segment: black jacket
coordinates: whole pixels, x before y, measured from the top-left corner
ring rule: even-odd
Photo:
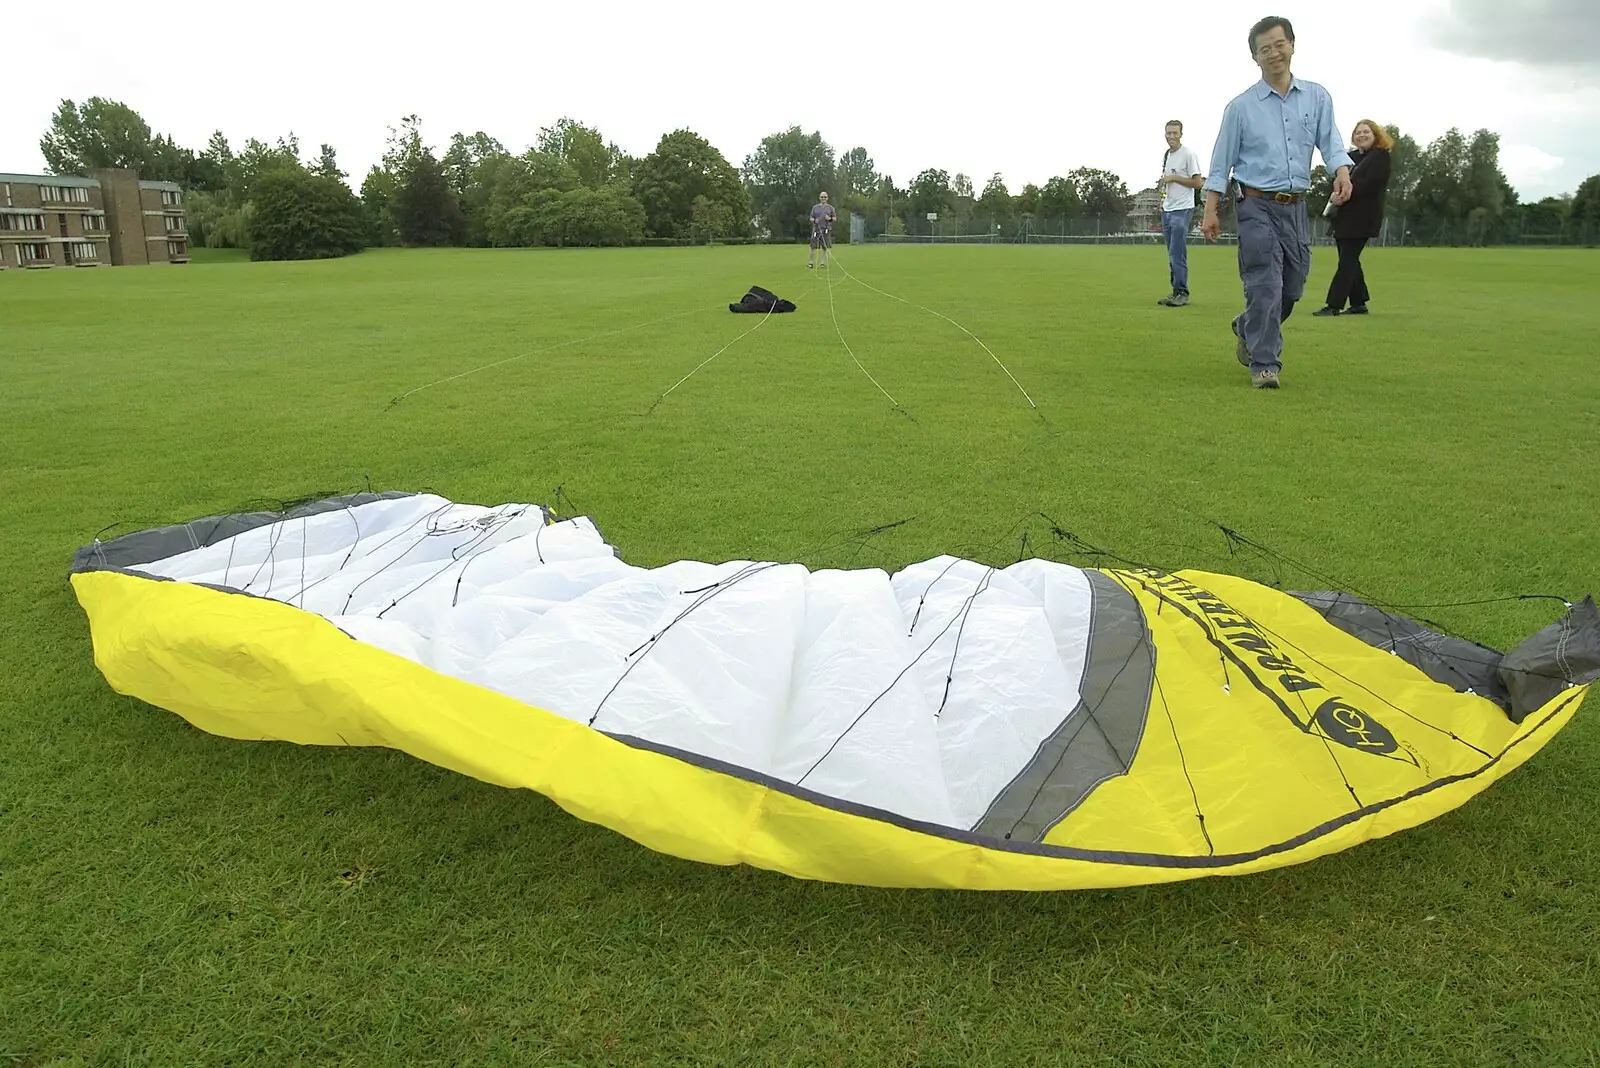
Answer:
[[[1353,164],[1350,174],[1353,190],[1351,199],[1338,207],[1332,222],[1332,234],[1337,239],[1376,238],[1379,234],[1383,220],[1385,193],[1390,177],[1391,164],[1389,151],[1375,147],[1364,154],[1358,150],[1351,153]]]

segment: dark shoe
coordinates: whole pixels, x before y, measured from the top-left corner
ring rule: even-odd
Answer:
[[[1189,295],[1183,292],[1179,292],[1158,301],[1158,304],[1165,306],[1176,307],[1186,306],[1189,302]]]
[[[1340,309],[1334,308],[1330,306],[1325,306],[1312,314],[1315,316],[1336,316],[1343,314]]]
[[[1343,314],[1362,315],[1370,314],[1368,308],[1364,303],[1360,305],[1351,305]]]
[[[1240,331],[1239,317],[1235,317],[1232,322],[1232,329],[1237,339],[1236,346],[1236,356],[1240,364],[1248,368],[1251,362],[1250,355],[1247,344]]]
[[[1278,372],[1271,370],[1252,373],[1252,384],[1255,389],[1279,389],[1279,379]]]

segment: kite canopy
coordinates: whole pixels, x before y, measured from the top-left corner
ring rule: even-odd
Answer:
[[[358,494],[275,513],[228,514],[81,548],[70,581],[89,618],[97,664],[111,685],[224,737],[314,744],[387,746],[492,783],[540,791],[569,811],[669,854],[717,864],[746,863],[807,878],[880,885],[1015,889],[1101,887],[1250,872],[1297,863],[1420,823],[1462,804],[1533,755],[1572,717],[1600,670],[1600,613],[1589,598],[1505,655],[1334,593],[1287,594],[1237,577],[1195,571],[1097,570],[1032,559],[999,569],[945,555],[889,574],[877,569],[809,571],[796,563],[682,561],[651,570],[625,564],[588,518],[558,520],[540,505],[473,506],[430,495]]]

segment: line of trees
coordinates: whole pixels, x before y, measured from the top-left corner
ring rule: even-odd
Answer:
[[[936,214],[949,230],[961,233],[979,219],[1000,226],[1025,216],[1059,218],[1097,217],[1123,219],[1133,200],[1125,183],[1109,171],[1084,166],[1041,185],[1029,184],[1013,196],[1000,173],[992,174],[979,192],[968,175],[932,168],[921,171],[903,188],[890,175],[880,174],[866,148],[855,146],[837,157],[818,132],[807,133],[797,126],[768,136],[744,162],[743,175],[760,223],[770,235],[803,240],[809,233],[809,212],[818,190],[826,189],[841,212],[854,212],[866,217],[867,236],[928,232],[928,214]]]
[[[354,193],[331,145],[305,160],[293,134],[270,145],[252,137],[237,152],[220,130],[198,152],[178,145],[123,103],[96,97],[80,105],[64,99],[39,144],[51,173],[71,173],[99,167],[133,167],[147,177],[183,184],[192,242],[204,246],[246,248],[259,259],[333,257],[373,246],[591,246],[806,238],[815,194],[825,188],[841,212],[863,215],[868,236],[930,232],[927,215],[937,213],[942,232],[1053,230],[1069,221],[1122,228],[1134,199],[1122,179],[1109,171],[1084,166],[1012,193],[997,172],[978,189],[970,176],[929,167],[901,187],[859,145],[839,154],[819,134],[793,126],[765,137],[738,169],[700,135],[686,128],[668,132],[644,157],[632,157],[593,128],[569,117],[539,131],[531,148],[517,154],[486,132],[455,133],[441,156],[428,143],[414,114],[390,130],[385,151]],[[1522,205],[1498,166],[1498,136],[1484,129],[1468,138],[1453,129],[1424,149],[1391,125],[1396,142],[1388,211],[1416,230],[1436,222],[1460,225],[1482,242],[1528,227],[1600,226],[1600,176],[1589,178],[1573,196]],[[1318,167],[1312,207],[1320,211],[1331,183]]]
[[[931,212],[958,229],[975,216],[1006,219],[1033,214],[1123,217],[1132,201],[1124,182],[1108,171],[1084,167],[1013,196],[998,173],[978,193],[968,175],[927,168],[903,187],[879,172],[866,148],[857,146],[839,155],[819,134],[794,127],[769,135],[738,169],[704,138],[687,128],[671,131],[644,157],[633,157],[581,122],[569,117],[539,131],[532,147],[518,154],[487,132],[455,133],[441,155],[429,145],[414,114],[390,130],[385,152],[360,183],[359,198],[350,192],[333,147],[322,144],[316,159],[304,159],[293,134],[270,144],[251,138],[237,152],[220,130],[197,152],[156,133],[130,106],[96,97],[82,105],[63,100],[40,144],[54,174],[118,165],[186,186],[191,239],[202,246],[248,248],[258,259],[340,255],[361,246],[554,246],[804,239],[818,190],[827,189],[839,210],[867,216],[869,234],[916,232]]]

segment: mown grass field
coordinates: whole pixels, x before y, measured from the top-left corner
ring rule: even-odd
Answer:
[[[1374,315],[1314,320],[1334,257],[1318,248],[1308,299],[1289,326],[1282,391],[1251,391],[1226,326],[1239,301],[1231,249],[1193,249],[1193,305],[1167,310],[1160,248],[840,248],[842,267],[873,285],[952,316],[985,340],[1039,408],[969,338],[941,319],[804,264],[803,248],[663,250],[371,252],[342,262],[0,274],[0,658],[0,1065],[433,1064],[1093,1065],[1172,1064],[1594,1065],[1600,1057],[1600,738],[1595,701],[1529,765],[1462,809],[1413,831],[1295,869],[1153,889],[1048,895],[882,891],[678,862],[567,816],[539,796],[491,787],[392,752],[229,742],[110,691],[94,668],[85,622],[64,579],[75,548],[94,537],[324,491],[425,487],[462,501],[562,501],[591,515],[628,560],[795,558],[814,565],[895,566],[948,550],[1000,562],[1051,543],[1042,512],[1090,543],[1151,563],[1234,571],[1304,589],[1338,583],[1406,604],[1600,591],[1599,255],[1581,251],[1376,249],[1367,254]],[[1432,608],[1427,616],[1502,649],[1552,618],[1549,601]],[[725,310],[753,283],[798,302],[661,394],[758,321]],[[1245,552],[1230,556],[1220,521],[1320,573]],[[865,542],[852,532],[910,519]]]

